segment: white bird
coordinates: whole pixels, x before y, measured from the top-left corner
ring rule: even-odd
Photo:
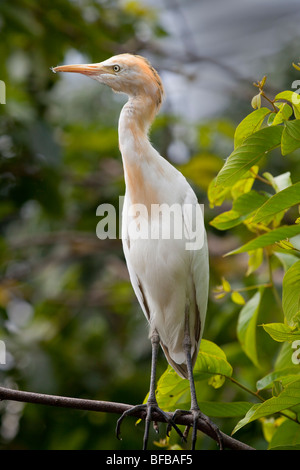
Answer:
[[[154,412],[160,413],[169,424],[168,429],[172,426],[183,437],[175,422],[178,414],[193,414],[193,429],[192,448],[195,447],[198,419],[205,419],[213,429],[221,448],[221,435],[217,427],[206,416],[201,413],[197,402],[193,374],[193,369],[198,353],[206,316],[208,295],[209,273],[208,250],[202,212],[196,209],[200,207],[194,192],[182,174],[176,169],[153,148],[148,138],[149,129],[161,105],[164,93],[161,79],[156,71],[145,58],[137,55],[119,54],[99,63],[83,65],[66,65],[53,68],[53,72],[74,72],[83,74],[107,85],[115,91],[127,94],[128,100],[121,112],[119,120],[119,146],[122,156],[126,189],[122,218],[122,237],[124,253],[132,285],[141,307],[149,323],[149,334],[152,345],[152,361],[150,387],[147,403],[133,407],[122,415],[117,424],[117,436],[120,436],[120,424],[125,416],[144,409],[146,413],[146,422],[144,438],[144,450],[147,445],[150,424]],[[189,379],[191,394],[191,407],[190,411],[176,410],[172,419],[158,407],[155,392],[156,363],[159,345],[160,344],[169,363],[181,377]],[[163,207],[173,208],[177,214],[173,226],[159,211],[151,210]],[[187,249],[187,245],[193,234],[202,241],[196,249]],[[182,236],[179,236],[178,223],[182,222]],[[146,231],[149,237],[141,236],[142,226]],[[165,228],[169,230],[168,237],[163,236]]]

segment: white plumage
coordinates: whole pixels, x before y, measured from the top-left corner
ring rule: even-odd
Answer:
[[[186,244],[190,241],[186,238],[182,239],[131,239],[128,233],[128,224],[133,224],[135,220],[129,215],[130,197],[126,192],[124,203],[122,219],[123,223],[122,229],[123,247],[131,282],[142,309],[150,325],[149,337],[156,328],[161,344],[168,361],[180,376],[188,378],[186,366],[186,357],[183,348],[185,321],[185,313],[188,312],[191,340],[191,353],[194,365],[197,356],[205,320],[207,304],[209,274],[208,269],[208,253],[206,239],[201,250],[186,250]],[[170,205],[180,204],[182,208],[184,204],[197,204],[196,196],[182,175],[175,170],[168,181],[161,177],[160,184],[168,190],[168,186],[177,188],[177,192],[171,191],[167,192]],[[189,226],[191,222],[186,216],[183,220],[183,226]],[[160,224],[162,220],[152,219],[149,224]]]

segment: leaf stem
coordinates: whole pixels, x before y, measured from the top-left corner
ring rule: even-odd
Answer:
[[[279,112],[278,111],[278,110],[274,104],[274,101],[267,97],[267,96],[263,90],[261,89],[260,88],[260,93],[262,97],[270,103],[273,108],[275,113]]]
[[[232,377],[227,377],[230,381],[248,393],[257,398],[262,402],[266,401],[265,400],[264,398],[260,396],[258,392],[255,392],[250,389]]]
[[[270,281],[269,283],[260,284],[248,286],[249,287],[237,288],[233,290],[239,292],[251,290],[257,289],[261,287],[273,287],[273,285]]]
[[[251,167],[250,171],[256,179],[257,179],[270,186],[272,186],[272,183],[265,178],[264,178],[258,174],[255,173],[252,169]]]

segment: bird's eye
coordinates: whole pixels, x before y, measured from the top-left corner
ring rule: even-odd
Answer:
[[[114,72],[119,72],[120,70],[120,66],[118,65],[114,65],[113,68]]]

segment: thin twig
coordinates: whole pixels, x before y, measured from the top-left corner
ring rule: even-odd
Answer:
[[[250,172],[253,174],[254,178],[259,180],[264,183],[270,186],[272,186],[272,183],[266,179],[262,177],[258,174],[255,173],[252,168],[250,168]]]
[[[265,400],[258,392],[255,392],[250,389],[232,377],[227,377],[230,381],[248,393],[257,398],[262,402],[266,401]]]
[[[132,405],[121,403],[66,397],[29,392],[0,387],[0,400],[9,400],[28,403],[37,404],[67,408],[71,408],[80,410],[102,412],[120,414],[132,407]],[[223,439],[224,447],[234,450],[254,450],[253,448],[221,432],[222,437]],[[210,426],[204,421],[198,421],[198,429],[207,435],[216,440],[216,437]],[[181,416],[176,420],[177,424],[188,426],[192,426],[193,422],[193,417],[188,415],[184,416]],[[164,422],[162,415],[154,413],[153,416],[154,421],[160,422]],[[132,415],[141,419],[145,419],[145,413],[138,411]],[[167,413],[171,416],[172,416],[172,413]]]

